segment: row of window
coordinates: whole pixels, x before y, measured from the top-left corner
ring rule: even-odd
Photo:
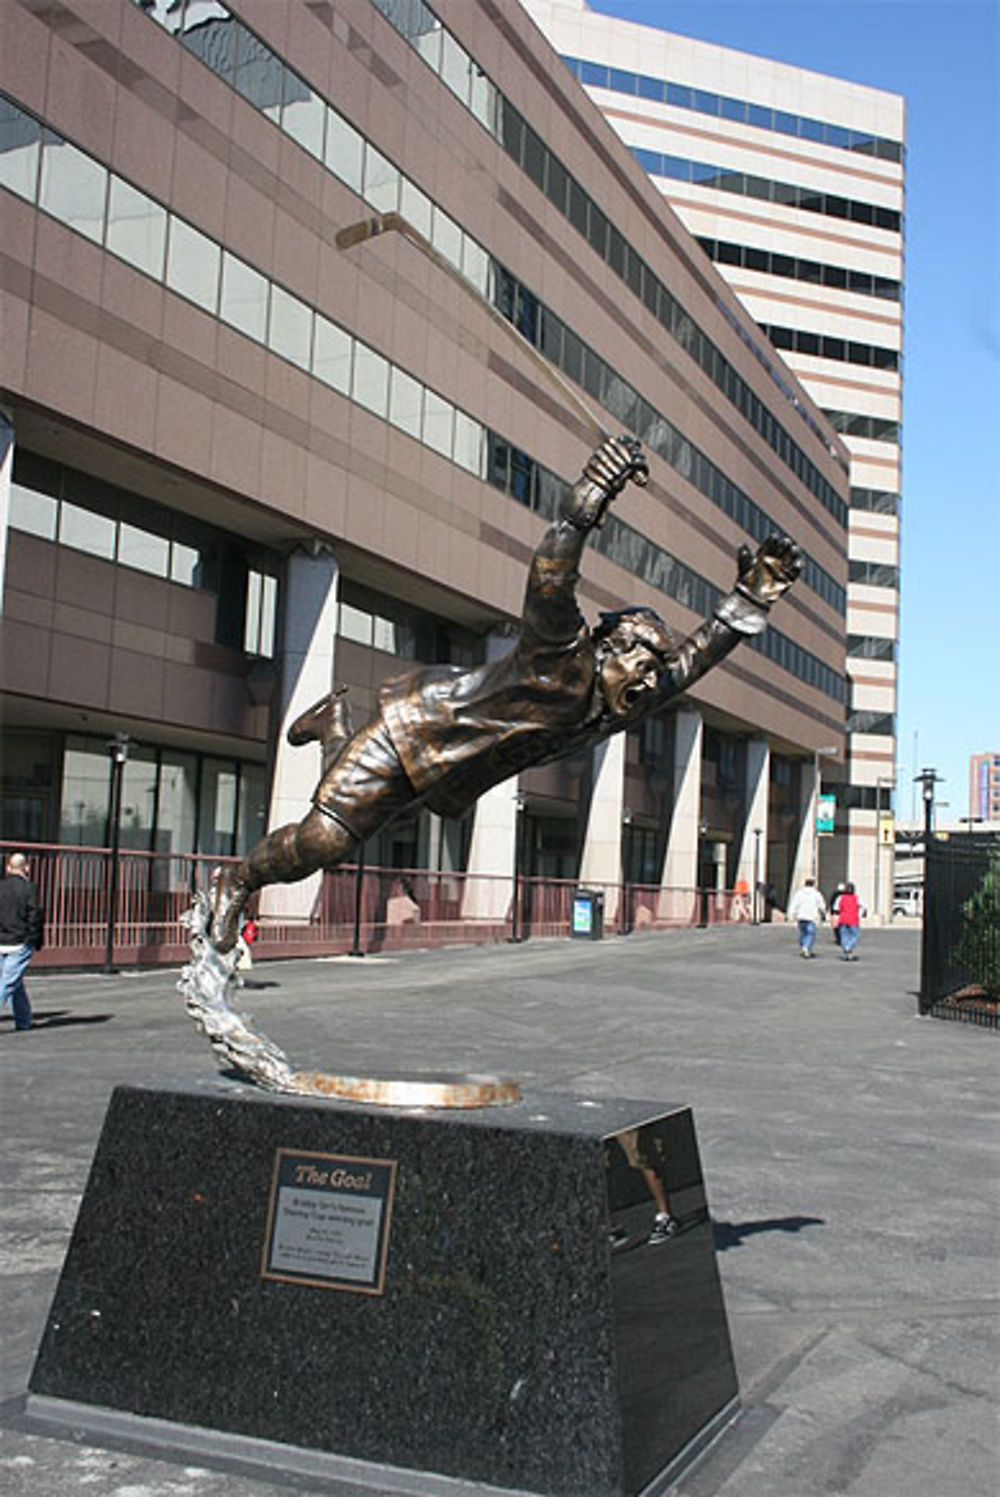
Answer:
[[[593,383],[618,394],[628,387],[525,287],[518,286],[478,243],[291,71],[255,35],[216,4],[209,15],[195,3],[150,12],[235,88],[237,77],[243,81],[242,92],[379,212],[399,211],[487,299],[551,357],[558,357],[569,376],[593,391]],[[833,489],[819,476],[774,418],[651,272],[644,283],[645,300],[651,311],[752,422],[772,448],[820,498],[841,524],[846,524],[846,507]],[[239,272],[237,291],[255,313],[234,324],[260,341],[266,341],[266,281],[256,273]],[[407,23],[424,39],[433,34],[425,7],[407,14]],[[619,406],[640,398],[633,391],[608,406],[620,420]],[[284,100],[279,106],[265,104],[265,98]],[[249,78],[258,79],[257,92],[250,90]],[[249,283],[257,275],[255,302]],[[585,352],[590,376],[583,371]],[[247,71],[252,60],[257,71]],[[439,57],[447,51],[442,42]]]
[[[107,169],[8,100],[0,99],[0,182],[198,306],[478,476],[483,477],[483,426],[361,341]]]
[[[284,100],[278,125],[294,120],[293,135],[318,153],[345,183],[382,211],[402,206],[409,220],[474,283],[529,339],[651,445],[759,540],[774,527],[767,517],[679,434],[525,287],[516,282],[478,245],[289,70],[242,23],[193,5],[165,13],[174,30],[226,80],[247,79],[270,80],[267,96]],[[218,313],[224,320],[314,373],[317,362],[308,346],[310,310],[225,250]],[[432,419],[444,426],[448,418],[440,405],[431,407],[420,385],[396,369],[388,416],[395,425],[443,451],[426,429]],[[847,606],[842,587],[812,562],[807,562],[805,581],[840,612]],[[689,345],[695,335],[694,327],[671,297],[661,310],[677,340]],[[476,435],[455,415],[466,440],[463,465],[476,472]],[[271,325],[277,315],[289,322],[298,308],[299,340]],[[160,244],[156,261],[144,266],[150,274],[161,275],[165,245]],[[216,311],[207,274],[199,304]],[[304,107],[317,126],[309,139],[299,112]],[[347,392],[342,369],[326,381]],[[734,381],[735,373],[728,364],[717,375],[722,383]],[[838,518],[846,524],[846,509],[838,499]],[[777,425],[766,411],[760,419]],[[252,62],[258,72],[246,72]]]
[[[798,257],[704,236],[697,236],[697,241],[713,262],[797,280],[806,283],[844,290],[885,300],[900,302],[902,293],[901,283],[896,280]]]
[[[902,143],[864,132],[704,90],[564,55],[563,60],[582,84],[626,94],[830,146],[895,162],[903,161]]]
[[[188,587],[202,586],[204,556],[200,549],[125,521],[114,519],[68,499],[58,499],[13,481],[10,492],[9,522],[12,528]]]
[[[849,582],[891,588],[899,590],[899,570],[896,566],[868,561],[850,560],[848,566]]]
[[[878,660],[895,661],[897,650],[896,641],[882,637],[855,635],[847,635],[847,652],[849,656]]]
[[[169,511],[96,479],[16,446],[10,492],[9,523],[14,529],[156,578],[212,593],[217,597],[216,641],[253,655],[273,656],[275,647],[278,588],[277,578],[250,563],[241,542],[178,511]]]
[[[487,252],[276,57],[265,44],[217,3],[208,15],[196,0],[176,5],[158,2],[142,7],[180,38],[227,81],[264,112],[379,212],[399,211],[486,297],[494,296],[497,268]],[[588,238],[603,234],[602,252],[625,279],[639,276],[637,291],[652,311],[702,366],[786,463],[793,468],[829,509],[845,523],[842,502],[764,407],[589,199],[532,132],[538,149],[529,148],[530,162],[546,176],[548,193],[561,191],[560,209],[570,217],[575,204],[582,204]],[[505,139],[504,126],[496,127],[498,92],[421,0],[379,6],[453,92],[491,132]],[[754,349],[758,357],[789,399],[794,395],[759,349]],[[502,100],[509,128],[517,113]],[[796,401],[796,408],[820,436],[820,430]],[[629,256],[630,275],[624,273],[624,256]]]
[[[132,743],[123,771],[119,845],[124,849],[171,854],[238,855],[250,850],[266,828],[266,774],[264,765]],[[107,846],[110,839],[108,754],[105,741],[67,735],[62,754],[58,841],[65,846]],[[150,872],[159,888],[183,887],[192,875],[187,864],[171,865],[164,857]]]
[[[485,653],[484,641],[456,625],[444,622],[438,617],[410,607],[393,598],[377,594],[346,581],[342,586],[337,613],[337,634],[340,638],[411,661],[428,664],[448,663],[470,668],[482,663]]]
[[[595,537],[595,548],[618,565],[671,598],[705,616],[711,615],[722,595],[717,587],[612,513]],[[556,516],[565,483],[524,452],[497,438],[490,438],[488,472],[489,482],[549,521]],[[802,681],[841,703],[846,699],[845,678],[788,637],[771,627],[748,642],[761,654]]]
[[[891,514],[895,515],[899,512],[901,497],[897,492],[879,490],[863,487],[852,487],[850,491],[850,508],[876,513]]]
[[[513,159],[635,295],[654,311],[669,330],[674,319],[672,295],[557,157],[550,150],[504,95],[496,90],[490,110],[471,110]],[[793,466],[806,485],[833,514],[841,502],[837,494],[738,375],[726,376],[730,390],[720,384],[719,370],[730,368],[721,353],[678,307],[678,315],[693,331],[687,350],[789,466]],[[451,36],[423,0],[371,0],[396,30],[434,68],[429,36],[436,28]],[[741,337],[794,410],[825,446],[827,435],[799,401],[784,375],[744,326],[737,324]],[[451,37],[451,43],[466,57],[470,68],[485,77],[482,68]]]
[[[897,234],[901,232],[902,216],[898,211],[860,200],[849,199],[837,194],[824,193],[798,184],[781,182],[732,169],[639,147],[631,147],[632,154],[651,176],[667,178],[808,212],[820,214],[871,226]]]
[[[871,735],[895,738],[895,715],[869,711],[852,711],[847,714],[846,728],[849,734],[865,733]]]
[[[173,214],[161,209],[166,218],[165,283],[288,359],[294,353],[293,361],[364,407],[479,476],[498,484],[497,460],[491,455],[489,474],[485,456],[509,445],[399,368],[234,257]],[[110,187],[117,178],[7,100],[0,124],[0,137],[16,135],[20,144],[5,153],[23,166],[23,152],[42,154],[33,167],[35,194],[48,153],[72,153],[56,158],[70,163],[78,158],[104,172],[103,198],[106,205],[111,199]],[[645,575],[650,566],[655,577],[669,564],[671,594],[683,602],[694,595],[691,583],[679,581],[678,564],[651,541],[638,537],[646,548],[638,575]],[[285,337],[274,339],[274,296],[265,293],[280,293],[282,313],[292,310],[300,335],[294,351]],[[78,199],[66,203],[57,195],[49,195],[49,212],[60,208],[73,228]],[[256,617],[264,628],[266,589],[262,586],[258,607],[248,609],[246,627],[249,632]],[[5,179],[31,194],[33,174],[14,170]],[[206,246],[215,280],[200,272],[202,263],[186,254]],[[510,493],[522,502],[533,502],[524,492],[524,477],[516,474],[510,479]],[[99,228],[95,219],[93,237],[108,244],[108,217]],[[252,635],[253,646],[260,650],[260,633]],[[173,254],[177,244],[185,251],[179,258]],[[644,559],[647,555],[658,559],[651,565]],[[529,473],[534,460],[525,458]],[[804,655],[806,669],[814,673]]]
[[[536,300],[531,292],[501,267],[496,266],[496,303],[500,311],[553,363],[597,400],[620,424],[634,433],[686,480],[758,541],[778,528],[772,519],[640,394],[551,311]],[[842,586],[810,557],[806,557],[803,574],[806,584],[840,614],[846,610],[846,593]],[[846,507],[841,504],[842,517],[846,520]]]
[[[892,803],[893,787],[889,785],[877,786],[867,786],[844,784],[836,784],[838,808],[845,810],[862,810],[884,812],[892,812]]]
[[[897,372],[900,366],[900,354],[895,350],[879,346],[820,335],[803,329],[789,328],[763,323],[759,324],[774,346],[780,350],[790,351]]]
[[[897,445],[901,443],[901,428],[898,422],[883,418],[842,411],[824,409],[823,413],[837,432],[846,436],[890,443]]]
[[[843,501],[741,376],[599,208],[579,186],[515,109],[504,99],[501,120],[501,144],[636,297],[641,300],[723,394],[830,512],[836,514]],[[825,446],[829,446],[826,433],[799,402],[790,386],[745,327],[741,328],[741,339],[750,347],[765,371]]]
[[[402,370],[242,263],[171,213],[168,219],[165,250],[166,283],[288,358],[288,341],[271,337],[273,297],[261,296],[262,289],[280,293],[286,307],[302,313],[312,323],[311,333],[301,319],[297,363],[412,436],[485,478],[485,429]],[[685,569],[652,542],[632,531],[633,540],[618,546],[623,566],[638,553],[638,573],[670,593],[684,603],[699,596],[697,586],[688,580]],[[5,154],[16,158],[20,150],[40,150],[43,166],[47,152],[68,152],[67,163],[79,157],[95,166],[91,159],[8,103],[5,117],[15,124],[22,146]],[[273,648],[274,595],[262,578],[258,595],[249,597],[245,620],[245,645],[261,654]],[[171,249],[178,244],[194,250],[199,243],[214,249],[215,287],[187,258],[171,259]],[[118,530],[111,521],[109,535],[91,543],[110,558],[118,554]],[[490,432],[490,482],[499,482],[495,452],[510,445]],[[524,493],[525,478],[515,474],[510,480],[510,492],[522,502],[532,502]],[[70,217],[79,202],[64,204],[58,195],[49,195],[49,211],[61,207]],[[802,653],[802,666],[811,675],[825,666]],[[80,520],[76,531],[92,534],[94,523]],[[107,243],[107,220],[92,236]],[[110,182],[104,181],[104,202],[110,201]],[[20,184],[30,188],[30,173],[25,173]],[[252,295],[234,296],[234,287]],[[187,233],[178,238],[178,225]],[[226,285],[234,299],[227,300]],[[35,162],[36,184],[40,168]],[[16,172],[7,181],[18,181]]]

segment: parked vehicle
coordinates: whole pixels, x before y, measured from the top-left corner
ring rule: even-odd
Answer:
[[[921,918],[923,914],[923,886],[896,886],[894,891],[892,909],[893,917],[900,916],[910,916]]]

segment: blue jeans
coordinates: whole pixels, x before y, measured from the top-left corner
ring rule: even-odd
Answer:
[[[848,955],[853,953],[858,941],[859,933],[859,928],[856,926],[842,925],[839,928],[840,944],[843,952]]]
[[[28,1029],[31,1023],[31,1008],[24,982],[24,974],[36,948],[26,943],[12,952],[0,954],[0,1010],[10,1001],[16,1029]]]
[[[816,929],[816,923],[810,920],[798,919],[799,944],[801,949],[811,952],[815,941]]]

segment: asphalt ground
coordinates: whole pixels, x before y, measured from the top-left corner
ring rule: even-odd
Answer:
[[[800,961],[787,926],[639,934],[597,942],[557,941],[366,958],[255,964],[243,1004],[298,1065],[358,1074],[386,1069],[498,1072],[519,1078],[528,1101],[535,1089],[688,1103],[694,1110],[744,1408],[740,1421],[670,1490],[688,1497],[995,1497],[1000,1488],[997,1389],[1000,1337],[1000,1146],[996,1033],[917,1016],[918,934],[896,929],[864,931],[857,963],[844,964],[823,929],[814,962]],[[205,1085],[215,1074],[214,1056],[184,1014],[174,972],[28,975],[37,1024],[22,1035],[0,1018],[0,1314],[0,1493],[49,1497],[82,1490],[95,1497],[277,1497],[290,1484],[131,1447],[108,1448],[32,1432],[23,1419],[23,1396],[110,1093],[117,1083]],[[298,1483],[298,1490],[381,1497],[390,1483]]]

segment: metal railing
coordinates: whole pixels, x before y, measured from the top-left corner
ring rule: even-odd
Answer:
[[[356,954],[567,936],[576,881],[522,876],[515,896],[513,877],[347,865],[324,874],[317,903],[308,919],[270,914],[268,892],[250,903],[259,925],[259,956]],[[208,889],[213,868],[238,860],[214,856],[119,850],[117,879],[112,878],[112,853],[107,847],[0,843],[0,856],[24,850],[46,914],[45,943],[35,967],[181,963],[189,952],[183,917],[197,888]],[[742,918],[738,896],[725,892],[616,883],[586,885],[604,895],[604,934],[722,923]]]
[[[925,860],[925,894],[921,957],[920,1012],[997,1028],[1000,999],[1000,838],[990,835],[965,834],[953,836],[947,841],[929,840]]]

